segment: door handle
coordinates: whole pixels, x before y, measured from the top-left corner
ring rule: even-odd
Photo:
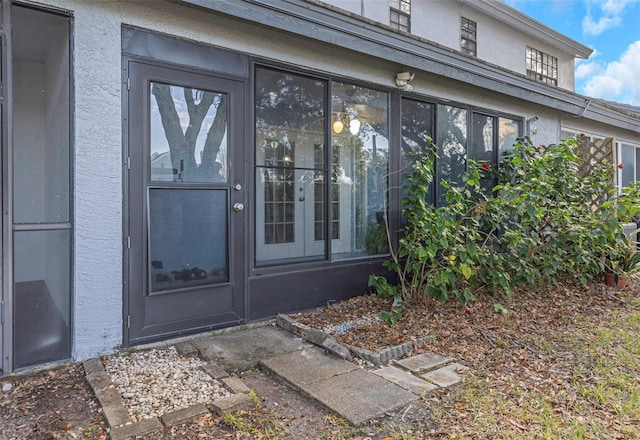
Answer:
[[[236,212],[240,212],[244,210],[245,208],[244,204],[242,203],[235,203],[233,206],[233,210]]]

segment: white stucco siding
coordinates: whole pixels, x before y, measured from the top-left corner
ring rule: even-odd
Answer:
[[[123,144],[121,28],[123,23],[293,64],[325,72],[329,71],[391,86],[394,77],[376,61],[319,43],[302,42],[261,26],[235,21],[173,3],[159,2],[134,2],[49,0],[38,4],[71,11],[73,15],[73,61],[72,68],[74,84],[74,234],[73,358],[80,359],[111,351],[122,343],[123,330],[123,186]]]
[[[123,313],[123,120],[122,107],[123,103],[121,37],[122,24],[126,24],[208,44],[320,73],[329,73],[395,90],[394,78],[403,66],[318,42],[177,3],[160,1],[148,2],[101,0],[46,0],[41,3],[73,12],[74,144],[74,292],[74,358],[80,359],[107,352],[122,343]],[[439,98],[526,118],[538,116],[539,120],[533,128],[539,130],[539,143],[558,142],[560,116],[555,110],[538,106],[446,78],[415,71],[416,77],[412,85],[416,96]],[[441,25],[443,21],[430,19],[430,26]],[[456,42],[460,30],[455,26]],[[493,51],[499,52],[504,49],[496,46]],[[427,15],[422,17],[426,29]]]

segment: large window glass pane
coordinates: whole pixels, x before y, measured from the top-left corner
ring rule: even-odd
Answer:
[[[332,149],[334,153],[334,162],[332,166],[332,179],[337,184],[334,190],[339,201],[331,205],[332,221],[339,221],[339,239],[331,241],[332,258],[345,258],[366,255],[375,255],[387,252],[386,230],[384,226],[384,216],[389,154],[388,131],[388,97],[387,93],[343,83],[336,82],[332,84]]]
[[[227,171],[227,98],[226,94],[183,87],[155,82],[150,82],[151,99],[150,116],[150,147],[151,181],[198,182],[211,182],[226,181]]]
[[[411,165],[413,161],[413,153],[432,148],[430,139],[433,139],[433,125],[434,105],[428,103],[406,99],[402,99],[402,127],[401,150],[401,166],[402,184],[406,184],[406,176],[411,170]],[[434,183],[432,180],[427,197],[429,202],[433,203],[434,189]],[[407,192],[403,189],[402,196]]]
[[[498,143],[499,159],[502,157],[503,153],[514,148],[514,144],[521,135],[520,131],[521,123],[520,121],[501,117],[498,120],[499,125],[498,130]]]
[[[437,118],[437,142],[438,156],[436,174],[438,181],[444,180],[455,186],[462,184],[462,178],[466,168],[467,130],[467,110],[456,107],[444,105],[438,105]],[[442,206],[446,204],[444,188],[439,183],[437,186],[437,200],[438,206]]]
[[[621,184],[623,187],[628,185],[636,180],[636,171],[635,167],[636,159],[636,148],[632,145],[622,144],[621,149],[621,161],[625,167],[622,169]]]
[[[326,249],[326,190],[327,168],[325,132],[326,83],[315,79],[270,69],[258,68],[256,72],[256,98],[255,106],[256,128],[256,166],[255,170],[256,192],[256,259],[258,264],[275,264],[295,260],[324,258]]]
[[[64,223],[70,220],[69,199],[70,182],[69,91],[69,57],[68,18],[21,7],[12,7],[12,33],[15,44],[12,61],[13,67],[13,217],[15,223]]]
[[[224,282],[229,282],[228,257],[228,211],[228,190],[196,189],[149,189],[149,218],[155,219],[149,227],[150,292],[156,292]]]
[[[474,113],[472,116],[472,142],[469,157],[479,162],[493,162],[493,154],[495,142],[494,135],[494,127],[495,117]]]
[[[14,233],[14,303],[13,307],[14,353],[14,367],[18,368],[69,357],[70,299],[70,229],[43,231],[22,231]]]

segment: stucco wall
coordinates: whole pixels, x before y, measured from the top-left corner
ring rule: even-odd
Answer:
[[[567,90],[574,90],[574,59],[572,55],[541,41],[530,35],[521,33],[509,25],[487,16],[462,1],[414,0],[411,7],[411,33],[418,36],[455,50],[460,51],[460,17],[465,17],[477,23],[477,58],[521,74],[526,74],[525,52],[527,45],[558,58],[558,86]],[[389,24],[389,1],[373,0],[328,0],[327,3],[384,24]]]
[[[75,83],[75,155],[74,200],[75,207],[74,286],[74,357],[80,359],[110,351],[122,342],[123,274],[123,229],[122,218],[123,198],[122,175],[123,168],[122,145],[123,141],[121,31],[122,24],[132,25],[245,53],[318,72],[327,72],[395,89],[394,76],[403,66],[357,54],[322,43],[296,37],[255,24],[231,19],[180,4],[157,1],[151,2],[136,2],[104,0],[45,0],[45,4],[72,11],[74,16],[74,48],[72,69]],[[413,84],[415,96],[442,98],[526,118],[539,116],[534,128],[538,130],[540,143],[558,142],[561,115],[554,111],[457,82],[417,71]]]

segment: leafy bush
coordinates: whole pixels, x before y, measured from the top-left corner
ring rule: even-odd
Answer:
[[[384,277],[372,276],[370,282],[380,295],[388,298],[397,297],[407,300],[431,297],[443,302],[452,296],[464,304],[473,301],[479,292],[502,293],[511,298],[514,286],[525,284],[551,284],[568,277],[585,284],[602,272],[608,256],[629,249],[621,244],[622,235],[621,218],[639,214],[640,191],[634,188],[619,197],[609,190],[614,168],[609,163],[593,164],[589,175],[581,177],[579,173],[580,159],[576,154],[578,147],[576,139],[568,139],[544,149],[534,149],[529,138],[523,138],[508,152],[495,170],[489,163],[477,163],[471,160],[461,187],[441,182],[446,191],[447,206],[436,207],[426,201],[427,192],[433,179],[434,149],[417,154],[405,186],[406,195],[402,202],[405,222],[398,245],[385,265],[398,275],[398,285],[390,285]],[[485,183],[492,180],[497,184],[489,191]]]

